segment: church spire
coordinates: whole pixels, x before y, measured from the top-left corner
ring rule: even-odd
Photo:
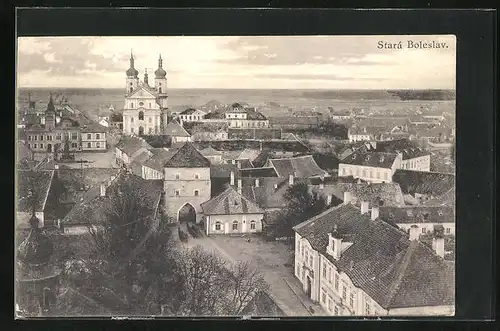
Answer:
[[[148,84],[148,77],[147,68],[145,69],[144,78],[144,82],[147,86]]]
[[[130,66],[128,70],[126,72],[127,76],[130,77],[136,78],[138,74],[138,72],[135,68],[134,65],[134,59],[132,50],[131,48],[130,59]]]
[[[46,112],[55,112],[55,109],[52,96],[52,93],[50,93],[49,101],[47,105]]]
[[[162,68],[162,62],[161,53],[159,54],[159,58],[158,62],[159,64],[158,63],[159,68]]]

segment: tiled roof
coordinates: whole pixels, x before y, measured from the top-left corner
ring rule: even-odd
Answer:
[[[266,120],[267,118],[261,113],[252,109],[250,109],[246,108],[245,111],[247,115],[247,119],[250,120]]]
[[[263,167],[259,168],[245,168],[239,169],[239,175],[242,177],[251,177],[255,178],[270,177],[278,177],[276,172],[274,168],[272,167]]]
[[[164,165],[177,151],[177,149],[171,149],[167,150],[163,149],[159,149],[155,152],[154,152],[152,157],[143,162],[143,165],[152,169],[159,171],[163,171]]]
[[[230,185],[226,190],[214,198],[201,204],[201,207],[205,215],[223,215],[246,214],[260,214],[264,212],[257,204],[240,194],[233,188]]]
[[[145,150],[141,153],[135,157],[129,166],[131,169],[133,174],[137,175],[138,176],[142,176],[142,165],[149,159],[151,155],[150,151]]]
[[[227,164],[221,164],[219,165],[211,165],[210,168],[210,177],[213,178],[230,178],[230,174],[232,170],[236,176],[238,172],[238,170],[237,165]]]
[[[368,148],[368,151],[382,152],[387,153],[401,153],[404,160],[423,156],[430,155],[430,153],[420,148],[413,142],[406,139],[400,139],[398,140],[387,141],[381,142],[377,142],[374,148]]]
[[[323,189],[319,188],[318,183],[310,188],[324,195],[332,195],[342,200],[344,199],[344,192],[350,192],[352,198],[354,203],[358,204],[362,201],[366,201],[373,205],[379,205],[382,203],[383,206],[404,206],[404,197],[400,187],[397,183],[368,183],[364,182],[360,183],[340,182],[331,183],[325,182]]]
[[[422,205],[427,206],[454,206],[456,201],[456,190],[453,186],[450,190],[445,193],[434,198],[426,201],[422,203]]]
[[[81,130],[82,133],[96,133],[107,132],[109,129],[97,123],[92,123],[85,125]]]
[[[455,187],[455,177],[453,174],[449,174],[433,172],[428,172],[397,169],[393,176],[393,181],[399,184],[404,194],[416,194],[414,193],[430,195],[435,197],[446,193],[451,189]]]
[[[180,113],[179,115],[190,115],[197,111],[197,110],[193,108],[189,108],[185,110]]]
[[[165,135],[177,137],[190,137],[190,134],[176,121],[170,121],[165,128]]]
[[[350,155],[344,159],[339,162],[342,164],[349,164],[354,165],[374,167],[390,169],[394,163],[394,162],[398,154],[394,153],[368,152],[364,152],[357,150]]]
[[[253,168],[253,164],[252,163],[249,159],[239,159],[241,160],[237,160],[237,161],[242,169],[246,169]]]
[[[332,208],[309,220],[300,224],[294,228],[299,235],[308,240],[312,247],[331,261],[342,272],[346,273],[356,287],[360,288],[385,309],[408,307],[414,307],[448,305],[454,304],[454,274],[449,272],[446,262],[425,245],[416,241],[410,242],[406,233],[379,219],[371,220],[369,213],[362,215],[358,209],[351,204],[343,205]],[[353,243],[342,254],[338,261],[326,253],[326,249],[328,242],[328,233],[332,232],[337,225],[337,232],[348,242]]]
[[[268,166],[274,167],[279,177],[287,177],[287,179],[290,174],[298,178],[305,178],[317,176],[323,176],[328,175],[327,172],[319,168],[312,155],[308,155],[304,156],[290,158],[276,159],[268,159]]]
[[[30,193],[33,186],[36,200],[34,201],[35,205],[35,209],[37,212],[42,211],[45,207],[45,202],[49,193],[53,181],[54,171],[42,170],[34,172],[27,170],[19,170],[17,173],[17,212],[31,212],[32,205],[32,201]]]
[[[416,206],[409,207],[380,207],[380,217],[385,221],[392,224],[405,223],[455,223],[455,213],[453,207],[444,207],[440,206],[436,207]]]
[[[141,138],[134,136],[123,135],[120,140],[116,145],[115,147],[119,149],[129,156],[133,155],[136,152],[142,148],[151,149],[152,149],[152,145],[151,147],[146,141]]]
[[[217,150],[210,146],[207,148],[203,148],[205,149],[200,150],[200,153],[205,156],[209,156],[220,155],[224,154],[221,151]]]
[[[188,142],[183,145],[164,165],[164,167],[169,168],[209,168],[211,164],[209,160],[202,155],[192,144]]]

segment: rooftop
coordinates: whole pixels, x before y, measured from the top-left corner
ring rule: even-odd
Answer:
[[[299,178],[307,178],[317,176],[328,176],[328,173],[320,168],[315,161],[312,155],[306,155],[297,157],[278,159],[269,159],[267,163],[267,167],[274,167],[278,176],[288,178],[289,175]]]
[[[54,171],[44,170],[37,171],[23,170],[19,170],[17,173],[17,212],[31,212],[34,202],[34,208],[38,213],[44,210],[46,201],[53,181]]]
[[[380,207],[380,217],[385,221],[392,224],[405,223],[411,224],[412,223],[455,223],[455,212],[453,207],[435,206],[437,207],[415,206],[408,207]]]
[[[396,153],[370,152],[365,152],[357,150],[350,155],[344,159],[339,162],[342,164],[348,164],[362,166],[391,169],[393,164],[396,159],[397,155]]]
[[[170,121],[165,128],[165,135],[177,137],[190,137],[191,135],[176,121]]]
[[[148,144],[145,140],[139,137],[133,136],[123,135],[120,140],[116,145],[115,147],[119,149],[129,156],[133,155],[136,152],[142,148],[151,149],[152,149],[152,146]]]
[[[403,160],[429,155],[431,153],[420,148],[413,142],[409,140],[405,139],[400,139],[398,140],[386,141],[380,142],[376,142],[374,147],[370,146],[367,150],[372,151],[388,153],[401,153]]]
[[[169,168],[209,168],[211,164],[209,160],[202,155],[191,143],[187,142],[172,155],[165,163],[162,167]]]
[[[308,241],[314,249],[331,261],[341,271],[348,275],[356,287],[360,288],[385,309],[397,308],[448,305],[453,305],[455,293],[454,269],[438,256],[427,246],[417,241],[410,241],[406,233],[379,219],[371,220],[369,213],[362,215],[358,208],[350,204],[343,204],[329,209],[315,217],[298,225],[294,228],[297,233]],[[328,233],[333,232],[335,226],[345,241],[352,243],[342,254],[338,261],[326,253],[328,242]]]
[[[217,196],[208,201],[201,204],[201,207],[205,215],[223,215],[246,214],[260,214],[265,212],[255,203],[237,192],[233,187],[229,186],[226,190]]]
[[[455,175],[451,174],[432,172],[428,172],[397,169],[393,176],[393,181],[399,184],[404,194],[409,194],[413,195],[416,193],[421,194],[430,195],[435,197],[446,193],[455,187]]]
[[[261,168],[243,168],[239,169],[239,175],[242,177],[251,177],[255,178],[272,177],[278,177],[277,173],[273,167],[263,167]]]

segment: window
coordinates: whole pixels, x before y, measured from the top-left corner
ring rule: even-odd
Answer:
[[[350,306],[353,307],[354,307],[354,293],[351,293],[350,296]]]
[[[52,137],[53,136],[49,135],[47,136],[47,140],[52,141]]]
[[[253,219],[250,223],[250,228],[251,230],[255,230],[256,228],[256,223]]]
[[[33,139],[32,138],[29,134],[28,139],[29,141]]]
[[[238,222],[237,221],[233,221],[232,228],[232,230],[238,230]]]
[[[148,131],[149,134],[152,134],[153,133],[153,129],[151,128],[149,128]]]
[[[296,273],[297,277],[301,278],[300,277],[300,268],[298,264],[296,267]]]
[[[329,295],[328,300],[328,310],[331,311],[333,310],[333,306],[332,301],[333,301],[331,297]]]
[[[422,233],[425,234],[427,229],[424,227],[422,229]]]
[[[343,285],[342,288],[342,299],[345,300],[347,299],[347,291],[346,286]]]
[[[35,150],[37,148],[37,144],[34,144],[33,147]]]
[[[323,262],[323,277],[325,277],[326,279],[327,274],[326,265],[327,264]]]
[[[373,178],[373,170],[370,170],[370,178]]]
[[[362,172],[364,178],[365,176],[366,178],[366,171],[364,168]]]
[[[334,309],[334,315],[338,316],[339,314],[339,310],[338,306],[335,306]]]
[[[305,269],[302,269],[302,279],[306,278],[305,277]]]
[[[37,140],[37,136],[35,134],[34,138],[35,142]]]
[[[446,228],[446,233],[449,234],[451,233],[451,228]]]
[[[43,143],[41,143],[40,146],[41,149],[45,148],[44,147]]]
[[[134,123],[134,117],[130,117],[130,122],[133,123]]]
[[[199,174],[195,174],[194,177],[195,179],[199,179]]]
[[[180,174],[177,173],[175,176],[175,179],[178,180],[180,179]]]
[[[96,133],[96,139],[100,139],[100,134],[98,133]]]
[[[199,190],[194,190],[194,196],[199,196]]]
[[[141,107],[145,105],[144,104],[143,102],[139,102],[139,106]]]
[[[71,139],[73,140],[77,140],[78,138],[78,134],[76,132],[72,132],[71,135]]]
[[[311,254],[309,257],[309,264],[312,269],[313,266],[313,257]]]
[[[61,140],[62,136],[61,138],[61,134],[57,134],[56,137],[57,140]]]
[[[179,190],[175,190],[175,196],[180,196],[180,191]]]
[[[88,135],[87,133],[87,139],[90,140],[92,139],[91,136],[90,132]]]
[[[388,180],[388,176],[387,172],[385,173],[384,174],[384,179],[387,180]]]
[[[131,105],[131,108],[134,108],[134,103],[129,104]]]
[[[367,315],[371,315],[371,308],[369,303],[367,301],[365,304],[365,314]]]
[[[72,148],[77,148],[78,146],[78,144],[77,143],[73,143],[71,144]]]
[[[133,127],[131,129],[131,133],[135,133],[133,132],[135,131]]]
[[[377,177],[375,178],[380,179],[380,173],[381,172],[377,171]]]
[[[323,290],[322,292],[322,296],[321,299],[322,297],[322,301],[325,305],[326,303],[326,294]]]
[[[142,111],[140,111],[138,115],[138,119],[140,120],[144,120],[144,112]]]
[[[151,102],[149,102],[149,108],[151,108]]]
[[[221,230],[221,222],[216,222],[215,227],[216,230],[219,231]]]
[[[339,287],[339,282],[338,275],[335,271],[334,280],[334,285],[336,290],[338,291]]]
[[[90,148],[91,148],[91,143],[89,143],[91,142],[87,143],[87,147]]]
[[[43,135],[40,136],[40,141],[43,141]]]
[[[148,119],[149,123],[152,123],[152,117],[149,117]]]
[[[328,280],[331,284],[332,280],[332,269],[330,268],[328,268]]]
[[[96,142],[96,148],[100,148],[100,143],[98,142]]]

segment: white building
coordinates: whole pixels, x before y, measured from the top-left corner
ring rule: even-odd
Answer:
[[[403,207],[380,207],[380,217],[386,222],[397,225],[401,229],[409,234],[412,228],[416,228],[419,235],[429,233],[433,233],[437,226],[443,226],[444,234],[447,235],[455,235],[456,228],[455,223],[455,215],[454,208],[449,206],[407,206]]]
[[[107,128],[101,125],[97,124],[88,124],[81,129],[81,141],[82,151],[107,151],[107,143],[106,138]]]
[[[454,266],[447,264],[440,255],[444,254],[444,240],[442,236],[436,236],[433,246],[436,252],[416,240],[410,240],[407,234],[383,221],[378,216],[379,211],[377,207],[369,208],[368,203],[363,202],[359,210],[346,199],[343,204],[332,208],[294,227],[295,233],[295,274],[309,297],[320,304],[328,314],[346,316],[381,316],[385,315],[400,316],[454,316],[455,291]]]
[[[188,108],[179,114],[178,117],[181,121],[186,122],[199,122],[203,120],[203,118],[206,114],[207,113],[201,110],[192,108]]]
[[[358,179],[373,183],[380,183],[384,182],[388,183],[392,182],[392,177],[395,171],[401,167],[402,155],[395,153],[369,152],[365,152],[358,150],[339,162],[339,169],[338,173],[339,177],[347,177],[351,176]]]

